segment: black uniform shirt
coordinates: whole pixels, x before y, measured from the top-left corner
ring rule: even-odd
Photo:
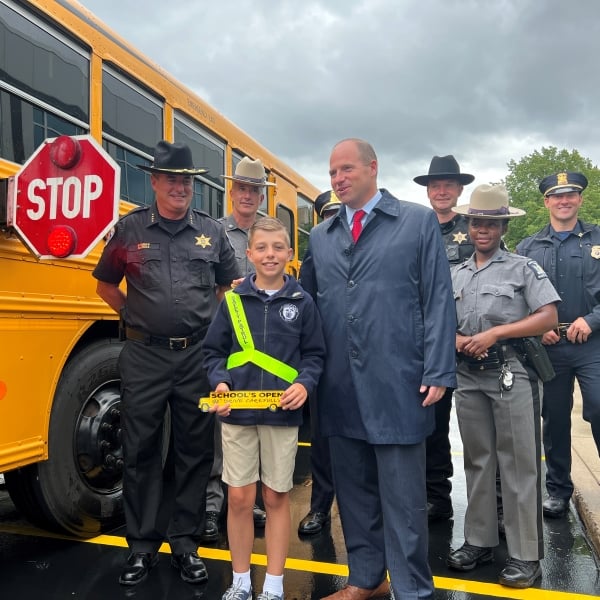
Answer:
[[[462,263],[470,257],[474,251],[474,247],[470,239],[468,232],[468,220],[462,215],[457,214],[452,220],[445,223],[440,223],[440,227],[445,247],[448,260],[451,265]]]
[[[550,226],[550,233],[554,248],[556,264],[553,284],[554,284],[563,301],[558,307],[559,322],[570,323],[579,317],[588,313],[586,305],[582,274],[583,254],[581,239],[582,231],[580,223],[577,223],[575,229],[565,237],[560,235]]]
[[[92,275],[101,281],[118,285],[125,276],[127,283],[127,296],[125,318],[128,325],[153,335],[170,337],[190,335],[208,323],[216,309],[215,284],[228,285],[240,275],[234,251],[221,224],[204,213],[193,209],[179,223],[162,220],[155,204],[151,207],[140,207],[125,215],[117,224],[114,235],[107,244]]]
[[[520,242],[517,246],[518,253],[535,259],[545,271],[563,300],[558,306],[558,322],[569,323],[579,317],[583,317],[594,332],[600,330],[600,226],[578,220],[574,230],[562,242],[549,223],[542,230]]]

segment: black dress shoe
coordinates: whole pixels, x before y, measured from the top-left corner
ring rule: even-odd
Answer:
[[[543,501],[543,516],[550,518],[560,518],[566,515],[569,505],[569,500],[552,496]]]
[[[314,512],[310,511],[299,523],[298,532],[301,535],[313,535],[321,532],[324,526],[330,522],[330,513],[318,512]]]
[[[158,556],[147,553],[132,553],[128,558],[127,562],[119,578],[119,582],[121,585],[130,586],[136,585],[145,580],[151,568],[157,564],[158,560]]]
[[[537,579],[541,577],[542,573],[541,567],[539,561],[526,561],[514,558],[509,558],[499,577],[499,583],[505,586],[517,588],[527,588],[532,586]]]
[[[180,575],[183,581],[190,583],[201,583],[207,581],[208,577],[207,571],[202,559],[198,556],[196,552],[189,552],[181,554],[172,554],[171,565],[180,571]]]
[[[493,553],[491,548],[487,547],[480,547],[464,543],[462,547],[457,550],[453,551],[448,555],[447,564],[452,569],[463,571],[469,571],[475,569],[478,565],[493,561]]]
[[[451,504],[445,505],[427,502],[427,513],[429,522],[444,520],[450,520],[453,516],[453,509]]]
[[[219,512],[213,511],[207,511],[205,515],[205,523],[204,530],[200,539],[205,542],[210,542],[218,540],[219,535]]]
[[[266,521],[266,512],[259,507],[258,505],[254,505],[253,510],[253,519],[255,527],[264,528]]]

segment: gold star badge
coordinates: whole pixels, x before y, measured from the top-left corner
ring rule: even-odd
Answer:
[[[463,232],[457,232],[459,233],[455,233],[453,237],[453,241],[458,243],[459,245],[467,240],[467,235]]]
[[[211,238],[207,237],[203,234],[201,235],[196,237],[196,245],[198,245],[204,248],[211,246],[210,242]]]

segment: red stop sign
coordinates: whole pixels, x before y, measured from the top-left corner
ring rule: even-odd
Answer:
[[[65,136],[46,140],[31,156],[14,178],[12,201],[12,215],[11,224],[31,251],[40,259],[63,257],[84,258],[119,219],[120,167],[90,135],[69,137]]]

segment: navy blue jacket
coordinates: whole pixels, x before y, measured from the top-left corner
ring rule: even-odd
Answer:
[[[338,214],[311,230],[308,249],[301,268],[301,285],[314,296],[321,314],[328,351],[318,394],[319,423],[323,435],[360,439],[372,444],[412,444],[422,442],[434,429],[434,406],[422,407],[424,395],[419,392],[420,385],[456,387],[455,366],[456,315],[448,263],[437,218],[431,209],[395,198],[383,189],[382,197],[369,215],[357,243],[353,243],[347,221],[346,208],[342,206]]]
[[[234,290],[241,298],[255,348],[295,368],[299,373],[294,383],[301,383],[307,390],[309,394],[315,391],[323,367],[325,346],[319,313],[312,298],[301,287],[295,279],[286,275],[284,286],[271,297],[258,290],[254,284],[255,275],[248,275]],[[205,355],[204,365],[207,370],[210,384],[213,389],[221,382],[227,383],[231,390],[284,390],[289,387],[289,383],[251,363],[228,370],[226,364],[228,357],[241,349],[234,332],[227,304],[222,301],[204,339],[203,348]],[[241,425],[270,425],[299,426],[302,422],[302,409],[284,411],[280,409],[274,412],[268,410],[234,409],[228,417],[222,417],[223,422]]]

